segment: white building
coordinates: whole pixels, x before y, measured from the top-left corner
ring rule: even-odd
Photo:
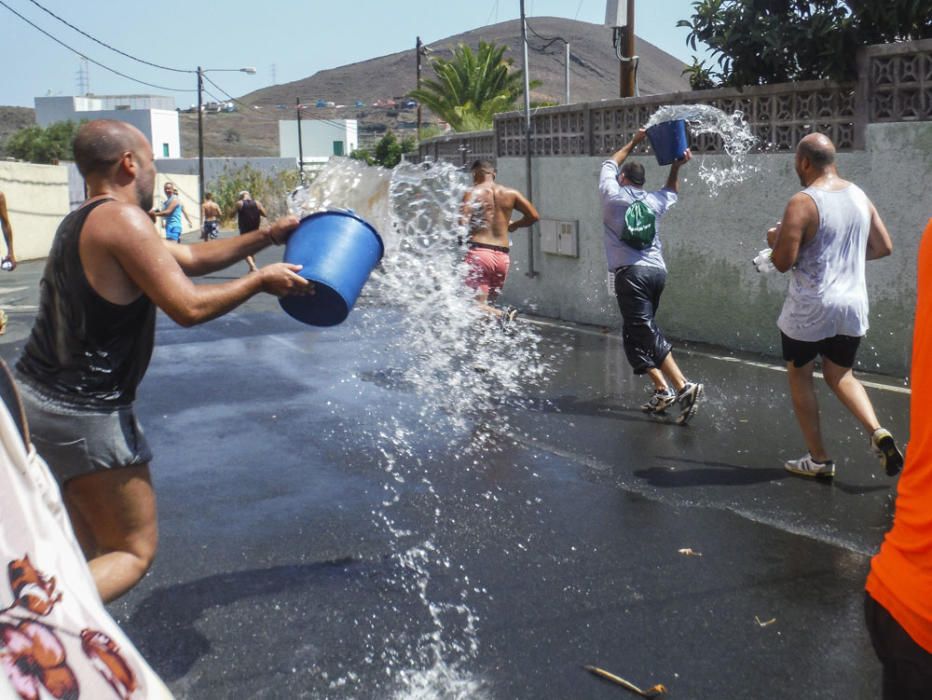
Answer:
[[[333,156],[348,156],[358,148],[358,128],[356,120],[309,120],[301,119],[301,142],[304,166],[310,169],[320,168]],[[299,158],[298,127],[298,120],[279,120],[279,133],[280,157]]]
[[[66,96],[34,98],[37,124],[44,127],[56,122],[101,119],[112,119],[127,122],[138,128],[152,143],[155,158],[177,158],[181,157],[179,121],[173,97],[141,95],[115,95],[111,96]]]

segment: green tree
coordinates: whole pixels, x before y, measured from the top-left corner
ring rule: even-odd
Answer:
[[[928,0],[753,0],[695,0],[691,19],[678,21],[678,26],[690,29],[687,42],[694,50],[700,42],[710,47],[718,65],[708,65],[694,58],[693,65],[684,71],[695,90],[719,85],[743,86],[815,79],[852,80],[856,75],[857,47],[869,44],[932,37],[932,3]]]
[[[460,44],[454,51],[452,59],[437,58],[430,61],[437,80],[423,80],[422,87],[411,92],[410,96],[418,100],[440,118],[447,122],[456,131],[473,131],[491,128],[495,114],[515,109],[518,99],[523,93],[523,72],[511,69],[512,61],[503,57],[507,47],[480,41],[477,53],[465,44]],[[535,80],[533,87],[540,84]]]
[[[29,126],[19,130],[9,137],[6,144],[6,150],[11,156],[28,162],[46,164],[56,163],[62,160],[73,160],[72,142],[80,123],[67,121],[54,123],[45,128],[37,125]]]
[[[372,151],[368,149],[357,149],[351,153],[350,158],[364,161],[370,165],[380,165],[387,168],[393,168],[401,161],[402,155],[416,150],[416,144],[413,138],[409,137],[399,140],[392,131],[388,131],[377,143]]]

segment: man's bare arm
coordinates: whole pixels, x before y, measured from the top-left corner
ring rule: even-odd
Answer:
[[[628,157],[635,146],[646,138],[646,130],[641,128],[627,144],[617,151],[610,157],[619,167]]]
[[[180,205],[179,201],[176,199],[172,201],[171,205],[164,209],[160,210],[152,210],[151,213],[158,217],[167,217]]]
[[[265,209],[264,208],[260,202],[256,201],[256,204],[261,217],[266,217],[268,216]]]
[[[218,239],[181,246],[171,241],[162,241],[186,276],[199,276],[223,269],[252,255],[273,244],[281,244],[286,240],[288,233],[298,225],[298,220],[294,217],[285,217],[271,224],[261,227],[255,231],[227,239]]]
[[[807,234],[815,230],[815,225],[818,220],[818,211],[814,202],[809,196],[800,192],[793,196],[788,203],[779,227],[774,233],[771,260],[778,271],[785,272],[795,264],[798,255],[799,249]]]
[[[688,148],[681,159],[675,161],[671,166],[665,188],[674,192],[674,193],[678,193],[678,174],[680,167],[691,159],[691,152]]]
[[[870,230],[867,243],[866,260],[874,260],[891,255],[893,249],[892,240],[885,225],[873,204],[871,204],[871,219]]]
[[[166,246],[153,232],[144,212],[133,206],[121,206],[118,210],[109,212],[112,217],[105,229],[101,229],[95,239],[117,262],[136,286],[177,323],[184,326],[190,326],[213,319],[235,308],[256,294],[264,291],[280,296],[293,293],[309,293],[310,283],[295,273],[300,267],[281,263],[265,267],[258,272],[233,281],[218,284],[196,285],[189,279]],[[215,243],[236,242],[236,238],[223,241],[214,241],[204,247]]]
[[[515,197],[514,208],[524,214],[522,218],[509,224],[508,227],[509,232],[513,232],[520,228],[530,227],[540,219],[539,213],[531,202],[524,197],[520,192],[515,191]]]

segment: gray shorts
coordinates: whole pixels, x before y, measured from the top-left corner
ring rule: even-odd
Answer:
[[[48,397],[20,380],[18,384],[32,440],[37,452],[47,463],[61,486],[74,477],[105,470],[127,466],[148,464],[152,458],[152,453],[131,406],[111,410],[86,408]]]

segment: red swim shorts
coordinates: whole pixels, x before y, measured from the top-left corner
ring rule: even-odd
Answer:
[[[474,247],[469,250],[465,259],[470,268],[466,281],[467,286],[480,291],[491,296],[497,295],[503,287],[509,270],[510,258],[508,252],[481,247]]]

